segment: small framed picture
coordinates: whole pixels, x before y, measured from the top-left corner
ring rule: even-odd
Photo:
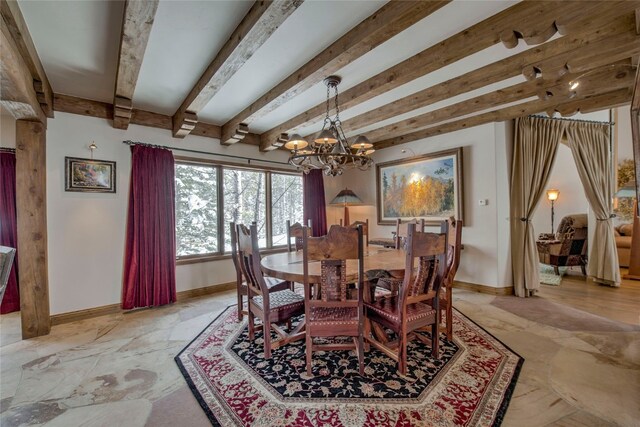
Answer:
[[[69,157],[65,157],[65,191],[80,192],[116,193],[116,161],[109,161]]]

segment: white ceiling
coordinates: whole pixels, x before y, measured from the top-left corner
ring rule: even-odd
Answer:
[[[55,92],[108,102],[112,101],[123,7],[121,1],[62,1],[18,0],[39,54]],[[134,107],[169,115],[173,114],[199,77],[251,6],[252,1],[179,1],[161,0],[156,16],[134,96]],[[387,0],[351,1],[306,0],[229,81],[198,116],[206,123],[223,124],[383,5]],[[517,1],[470,1],[456,0],[346,66],[336,74],[342,75],[341,92],[496,13],[512,5]],[[530,48],[521,42],[514,50],[498,44],[440,69],[342,112],[340,117],[344,120]],[[250,130],[258,134],[324,101],[326,88],[320,83],[251,124]],[[524,81],[524,77],[518,76],[416,110],[370,126],[360,131],[367,131]],[[302,135],[318,131],[321,123],[301,130]]]
[[[205,108],[198,115],[204,121],[219,124],[223,124],[310,60],[353,27],[365,19],[386,3],[386,0],[371,0],[367,1],[306,1],[300,6],[227,83]]]
[[[463,1],[457,0],[440,9],[346,66],[336,73],[343,79],[338,89],[342,92],[371,77],[454,35],[480,21],[513,5],[517,1]],[[324,101],[326,97],[326,85],[319,83],[298,97],[259,120],[252,123],[251,130],[258,133],[268,130],[272,127]],[[406,95],[430,86],[432,84],[420,85],[419,79],[403,86]],[[369,106],[360,109],[358,114],[373,108]],[[314,132],[321,127],[322,123],[311,128]],[[395,95],[384,99],[394,100],[399,97]],[[340,118],[350,117],[346,113]],[[493,62],[492,58],[487,58],[488,62]],[[465,72],[473,68],[465,68]]]
[[[39,1],[19,0],[19,5],[50,83],[55,92],[106,102],[113,101],[118,52],[124,2],[114,1]]]
[[[252,1],[160,1],[148,43],[133,99],[134,107],[169,115],[174,114],[177,109],[252,5]]]

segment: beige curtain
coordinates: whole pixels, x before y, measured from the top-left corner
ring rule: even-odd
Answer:
[[[621,280],[616,245],[614,236],[612,198],[613,178],[609,140],[609,125],[594,123],[574,122],[568,124],[567,129],[568,144],[571,149],[583,187],[589,203],[595,214],[596,220],[595,230],[588,261],[588,274],[595,281],[618,287]]]
[[[543,193],[555,159],[558,146],[566,127],[566,122],[557,120],[549,120],[533,117],[524,117],[516,120],[514,144],[512,160],[510,197],[511,195],[511,233],[512,265],[515,294],[520,297],[527,297],[532,295],[539,289],[539,264],[534,230],[530,220]]]

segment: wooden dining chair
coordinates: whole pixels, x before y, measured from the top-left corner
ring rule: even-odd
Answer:
[[[364,220],[366,221],[355,221],[347,226],[350,226],[348,227],[357,228],[359,225],[362,226],[363,234],[363,241],[368,248],[369,244],[369,220],[368,218]],[[340,219],[340,226],[343,226],[343,219]]]
[[[452,290],[455,276],[460,262],[461,248],[461,239],[463,223],[462,220],[457,220],[451,216],[448,221],[448,240],[447,265],[445,277],[439,295],[439,302],[440,308],[439,315],[440,327],[443,327],[443,314],[444,314],[446,334],[448,340],[452,340],[453,336],[452,325]]]
[[[234,264],[236,275],[237,301],[238,320],[242,321],[244,315],[248,313],[248,311],[244,309],[244,297],[248,295],[248,290],[246,277],[242,271],[238,255],[238,247],[237,228],[234,222],[229,223],[231,243],[232,260]],[[269,291],[270,293],[292,288],[292,283],[274,278],[270,277],[263,277]]]
[[[393,295],[397,295],[404,276],[404,270],[390,270],[374,269],[366,272],[371,290],[372,300],[375,293],[376,286],[387,290]],[[414,219],[403,223],[400,219],[396,219],[396,232],[394,233],[395,249],[402,249],[407,238],[409,227],[414,226],[419,226],[418,231],[424,231],[425,224],[423,219]]]
[[[391,329],[397,336],[397,340],[391,342],[384,336],[375,337],[368,332],[364,338],[372,345],[397,362],[399,372],[406,376],[407,366],[407,344],[410,339],[419,339],[424,342],[428,342],[426,337],[414,331],[431,326],[431,352],[433,357],[439,358],[439,299],[438,295],[446,274],[448,227],[447,221],[443,221],[440,234],[415,231],[415,224],[410,225],[408,231],[404,278],[398,295],[384,298],[379,298],[374,301],[364,303],[364,312],[367,319],[381,326],[377,333],[385,332],[382,328]],[[415,271],[414,263],[418,259],[417,271]]]
[[[250,341],[255,339],[255,317],[262,321],[265,359],[270,359],[272,350],[293,341],[304,338],[304,321],[299,322],[295,329],[286,331],[281,326],[286,323],[290,327],[292,317],[304,314],[304,297],[287,288],[282,290],[271,292],[264,277],[262,272],[256,225],[252,224],[250,230],[241,224],[236,227],[238,242],[238,259],[243,274],[247,279],[248,301],[248,326]],[[281,338],[275,342],[271,340],[271,329]]]
[[[395,243],[395,249],[401,249],[408,235],[408,229],[413,225],[418,226],[418,231],[424,231],[425,224],[424,219],[414,219],[404,222],[397,218],[396,222]]]
[[[302,249],[302,230],[303,226],[298,221],[291,226],[290,220],[286,220],[287,238],[287,248],[289,252],[296,252]],[[311,228],[311,221],[310,218],[307,222],[307,227]],[[294,243],[292,245],[291,240],[294,239]]]
[[[309,237],[307,227],[303,231],[303,267],[305,294],[306,342],[306,353],[307,375],[312,376],[312,352],[323,351],[355,349],[358,356],[360,374],[364,374],[363,304],[363,244],[362,227],[341,227],[333,224],[325,237]],[[321,262],[321,278],[319,298],[314,298],[315,293],[309,278],[309,262]],[[350,283],[346,279],[347,260],[357,260],[358,264],[357,288],[350,292]],[[314,344],[314,337],[328,338],[326,337],[352,337],[353,343]]]

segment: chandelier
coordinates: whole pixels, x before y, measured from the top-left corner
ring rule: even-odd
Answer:
[[[298,134],[291,135],[284,147],[292,151],[288,162],[306,174],[313,169],[322,169],[327,176],[336,176],[341,175],[345,169],[353,169],[368,170],[374,162],[370,156],[374,151],[373,146],[365,136],[360,134],[350,146],[343,132],[339,115],[338,86],[342,79],[337,76],[329,76],[324,81],[327,87],[326,114],[322,129],[310,143]],[[330,112],[330,101],[332,88],[334,92],[335,116],[331,119]]]

